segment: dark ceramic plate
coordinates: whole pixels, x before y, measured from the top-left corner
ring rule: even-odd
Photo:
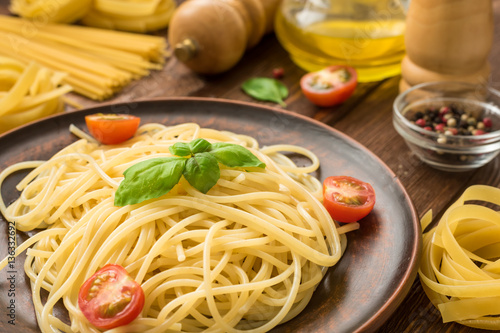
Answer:
[[[0,170],[19,161],[38,159],[47,159],[60,149],[76,139],[67,130],[71,123],[85,129],[84,115],[94,113],[130,113],[141,116],[142,123],[155,122],[170,124],[197,122],[200,126],[250,135],[258,139],[261,145],[280,143],[300,145],[313,151],[320,158],[321,168],[317,175],[321,180],[331,175],[350,175],[371,183],[376,191],[377,199],[374,211],[362,221],[360,230],[349,233],[347,250],[338,264],[330,268],[307,307],[298,317],[276,328],[272,332],[341,332],[374,331],[392,314],[408,292],[416,275],[420,248],[420,225],[414,208],[406,192],[393,172],[380,160],[363,146],[341,133],[311,119],[275,109],[251,104],[212,99],[180,98],[114,105],[106,105],[86,110],[58,115],[29,125],[0,137]],[[38,332],[31,300],[30,289],[23,272],[24,257],[20,256],[16,261],[14,270],[4,269],[0,274],[0,332]],[[18,197],[14,186],[23,175],[16,175],[8,178],[1,190],[8,203]],[[6,256],[7,223],[0,216],[0,254],[2,258]],[[15,327],[8,324],[10,312],[15,315]],[[20,234],[18,243],[27,237]],[[12,302],[15,306],[14,310],[7,308]],[[14,289],[15,296],[9,293],[9,289]]]

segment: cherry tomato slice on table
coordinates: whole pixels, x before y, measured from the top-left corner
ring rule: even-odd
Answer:
[[[333,106],[342,103],[352,95],[357,85],[357,74],[354,68],[347,66],[342,66],[331,66],[316,72],[309,73],[303,76],[300,83],[303,94],[314,104],[318,106],[325,107]]]
[[[375,191],[371,185],[352,177],[346,176],[332,176],[325,179],[323,183],[323,204],[334,220],[345,223],[350,222],[355,222],[361,219],[367,215],[372,211],[376,200]]]
[[[122,114],[93,114],[85,117],[86,124],[92,136],[102,143],[109,145],[122,143],[132,137],[135,133],[140,123],[140,118],[132,115]]]
[[[141,312],[144,305],[145,297],[141,286],[129,276],[127,272],[121,265],[109,264],[102,268],[93,275],[81,286],[78,297],[78,304],[84,316],[88,319],[90,323],[100,329],[110,329],[128,324],[134,320]]]

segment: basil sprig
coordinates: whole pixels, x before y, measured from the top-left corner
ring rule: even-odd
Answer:
[[[289,93],[287,88],[284,84],[277,80],[269,78],[251,78],[244,82],[241,87],[243,91],[252,97],[258,100],[275,102],[279,104],[284,107],[286,107],[286,103],[282,100],[287,97]]]
[[[211,143],[204,139],[197,139],[187,143],[176,143],[168,149],[176,157],[155,158],[140,162],[127,169],[124,173],[124,179],[115,193],[114,206],[122,206],[136,204],[150,199],[157,198],[169,192],[180,180],[182,176],[195,188],[203,193],[207,193],[217,182],[220,177],[219,163],[229,167],[254,167],[265,168],[265,164],[261,161],[247,149],[239,145],[227,143]]]

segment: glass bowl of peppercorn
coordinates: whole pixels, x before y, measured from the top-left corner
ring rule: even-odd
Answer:
[[[491,88],[481,85],[456,82],[431,82],[417,85],[403,92],[395,99],[393,107],[393,124],[398,133],[402,136],[413,153],[419,157],[422,161],[435,168],[447,171],[466,171],[480,167],[491,161],[500,151],[500,92]]]

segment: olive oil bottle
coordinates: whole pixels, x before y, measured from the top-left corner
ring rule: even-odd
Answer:
[[[401,61],[405,53],[404,41],[406,1],[398,0],[284,0],[277,14],[275,24],[275,32],[279,41],[288,52],[295,63],[302,68],[308,71],[315,71],[328,66],[342,64],[351,66],[357,69],[359,81],[374,81],[400,74]]]

